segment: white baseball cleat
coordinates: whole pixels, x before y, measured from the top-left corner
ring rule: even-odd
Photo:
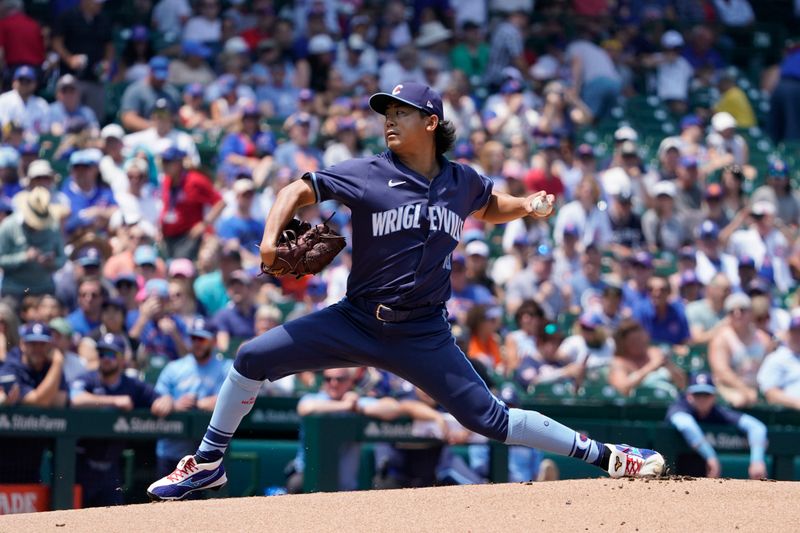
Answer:
[[[227,478],[221,459],[210,463],[197,463],[193,455],[186,455],[178,464],[173,472],[151,484],[146,491],[151,500],[159,501],[170,500],[181,500],[193,492],[209,489],[217,490],[226,484]]]
[[[608,472],[612,478],[632,477],[636,478],[647,477],[658,477],[665,473],[665,461],[663,456],[659,453],[653,450],[635,448],[628,445],[615,445],[605,444],[611,453],[609,461]]]

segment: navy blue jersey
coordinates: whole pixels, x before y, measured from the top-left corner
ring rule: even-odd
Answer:
[[[6,393],[15,382],[19,386],[21,399],[34,390],[41,384],[50,368],[49,363],[44,366],[41,371],[37,371],[26,365],[19,359],[12,359],[8,358],[0,367],[0,385],[4,386]],[[62,371],[59,387],[59,391],[67,391],[67,383]]]
[[[440,158],[441,172],[432,181],[409,169],[390,151],[375,156],[351,160],[305,176],[312,184],[318,202],[333,199],[349,207],[352,212],[353,241],[352,268],[348,281],[347,294],[349,298],[360,298],[401,308],[412,308],[446,302],[450,295],[450,255],[460,240],[465,218],[487,204],[492,191],[492,182],[467,166]]]
[[[665,420],[669,420],[675,413],[682,412],[690,414],[698,423],[702,423],[738,426],[739,420],[743,414],[732,409],[716,405],[712,408],[707,417],[701,418],[695,409],[689,404],[684,394],[669,407]]]

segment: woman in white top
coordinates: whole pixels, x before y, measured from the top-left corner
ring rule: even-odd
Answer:
[[[719,392],[735,409],[755,404],[758,398],[756,376],[770,344],[769,336],[757,327],[753,319],[750,297],[742,293],[736,293],[727,297],[724,304],[727,323],[711,341],[709,345],[709,363]]]
[[[533,300],[525,300],[520,305],[515,314],[515,320],[519,329],[507,334],[505,344],[507,367],[509,375],[519,366],[523,359],[536,357],[537,351],[537,336],[544,325],[545,319],[544,312],[540,305]]]
[[[587,312],[579,317],[577,328],[578,333],[566,338],[559,348],[559,353],[571,361],[582,364],[586,379],[593,381],[601,378],[606,371],[612,359],[614,352],[614,340],[608,336],[601,317],[595,313]],[[583,380],[580,376],[578,381]]]

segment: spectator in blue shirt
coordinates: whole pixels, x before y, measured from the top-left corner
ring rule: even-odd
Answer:
[[[186,334],[186,326],[177,315],[168,313],[169,288],[166,280],[155,278],[148,281],[145,285],[145,292],[146,298],[140,307],[139,314],[135,322],[128,332],[132,340],[139,340],[139,353],[137,358],[144,363],[155,357],[164,362],[177,359],[187,351]]]
[[[262,220],[258,220],[252,217],[251,212],[256,187],[252,179],[236,179],[233,185],[233,190],[236,196],[236,215],[222,219],[217,226],[217,232],[219,237],[227,241],[234,241],[239,244],[240,251],[246,256],[251,255],[253,259],[257,259],[257,253],[264,231],[264,224]]]
[[[213,326],[206,320],[198,318],[190,325],[189,334],[191,341],[191,353],[166,365],[159,376],[155,388],[156,394],[167,395],[173,399],[173,411],[181,412],[195,409],[208,412],[213,411],[219,391],[232,365],[232,359],[221,359],[215,348],[215,332]],[[165,475],[173,471],[175,462],[187,454],[192,453],[197,444],[194,440],[160,439],[156,444],[157,468],[161,475]]]
[[[151,386],[125,374],[125,338],[108,332],[97,343],[99,362],[98,370],[85,374],[73,383],[70,390],[71,406],[79,408],[107,408],[125,411],[136,409],[149,409],[153,415],[161,417],[168,415],[172,409],[172,398],[167,395],[158,396]],[[120,459],[126,443],[118,439],[110,440],[79,440],[76,470],[76,478],[83,488],[83,507],[118,505],[123,503],[122,492],[116,489],[121,483]]]
[[[218,244],[211,244],[207,246],[214,246],[216,250],[207,252],[216,256],[210,263],[216,266],[214,270],[198,277],[193,284],[194,294],[209,316],[213,316],[216,312],[225,307],[229,300],[225,285],[232,272],[242,268],[242,258],[238,245],[226,243],[220,251]]]
[[[99,130],[99,124],[96,116],[92,109],[81,104],[81,94],[77,79],[71,74],[64,74],[58,81],[56,85],[56,101],[50,104],[47,117],[47,127],[52,135],[60,136],[66,133],[68,119],[78,117],[83,119],[96,134]]]
[[[102,157],[100,150],[91,148],[74,152],[70,157],[70,175],[62,186],[62,191],[70,202],[70,214],[67,220],[65,228],[68,235],[81,230],[89,232],[94,231],[104,233],[107,229],[109,220],[117,208],[117,203],[111,190],[99,177],[99,163]]]
[[[252,280],[249,274],[243,270],[236,270],[230,275],[227,285],[227,290],[230,301],[225,307],[215,314],[213,321],[215,326],[218,330],[217,337],[217,347],[223,352],[228,351],[232,339],[240,341],[251,338],[256,334],[254,328],[256,307],[254,303],[253,293],[251,285]]]
[[[649,298],[639,303],[634,310],[634,318],[642,324],[654,343],[668,344],[673,346],[686,344],[691,336],[683,306],[677,301],[670,301],[670,285],[666,278],[657,276],[650,279],[648,283]]]
[[[638,251],[628,261],[631,274],[629,281],[623,287],[623,304],[631,309],[635,309],[642,303],[648,301],[648,281],[653,273],[653,269],[652,258],[648,252],[644,251]]]
[[[476,283],[471,283],[467,280],[466,269],[466,259],[462,254],[453,253],[451,263],[451,287],[452,289],[451,298],[446,302],[448,313],[452,316],[456,317],[461,324],[465,323],[467,313],[472,306],[479,304],[483,304],[490,305],[494,303],[494,298],[490,291],[484,286]]]
[[[78,308],[68,315],[67,319],[74,332],[81,336],[86,336],[93,330],[101,325],[101,315],[103,300],[103,293],[101,280],[97,277],[85,277],[79,282],[78,289]]]
[[[288,119],[289,141],[281,144],[275,151],[275,161],[278,166],[285,166],[290,168],[297,174],[316,171],[322,166],[322,153],[311,145],[310,131],[312,119],[307,113],[299,113]]]

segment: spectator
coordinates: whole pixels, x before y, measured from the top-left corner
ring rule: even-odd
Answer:
[[[103,234],[107,231],[109,219],[117,209],[117,203],[111,190],[99,177],[99,164],[103,154],[97,149],[91,148],[74,152],[70,157],[70,175],[62,185],[62,190],[69,201],[70,213],[65,225],[66,234],[73,238],[88,232]]]
[[[736,133],[737,121],[730,113],[724,112],[714,113],[711,122],[713,130],[705,139],[709,150],[709,158],[719,167],[730,164],[747,165],[749,161],[749,148],[745,139]]]
[[[167,83],[169,60],[162,56],[155,56],[149,60],[150,71],[149,76],[128,86],[122,96],[120,107],[120,117],[122,125],[129,131],[136,132],[152,128],[155,124],[149,118],[158,100],[165,100],[170,109],[177,109],[180,103],[180,94],[171,84]]]
[[[570,64],[573,87],[576,92],[586,104],[595,120],[601,120],[616,103],[622,88],[621,80],[612,61],[607,52],[589,40],[585,35],[569,43],[566,50],[566,57]]]
[[[676,465],[678,474],[715,478],[720,477],[722,473],[720,463],[712,444],[706,439],[698,422],[731,426],[735,426],[739,431],[746,433],[750,449],[750,461],[748,472],[750,479],[763,479],[767,474],[764,453],[767,446],[767,431],[764,424],[752,416],[716,405],[716,388],[709,373],[700,373],[692,375],[685,394],[669,407],[666,418],[683,436],[687,443],[701,458],[702,462],[697,460],[697,456],[679,456]]]
[[[453,71],[462,71],[472,86],[479,86],[488,68],[491,48],[485,41],[481,25],[471,20],[466,20],[461,27],[461,41],[453,47],[450,53],[450,61]],[[462,131],[460,127],[456,131]]]
[[[571,363],[577,363],[578,366],[572,368],[568,373],[580,384],[585,379],[594,381],[607,372],[608,366],[611,362],[615,349],[613,340],[604,326],[601,318],[598,314],[591,312],[585,312],[579,318],[576,325],[577,332],[565,339],[558,348],[560,358]]]
[[[581,269],[574,274],[568,286],[571,293],[571,308],[586,309],[595,308],[599,303],[601,293],[606,285],[602,278],[602,258],[600,250],[596,245],[592,244],[585,248],[581,261]]]
[[[484,304],[479,304],[470,308],[467,314],[465,324],[469,332],[469,342],[467,354],[470,359],[482,365],[488,370],[496,370],[505,374],[509,370],[506,362],[501,355],[501,344],[498,332],[503,313],[501,308]]]
[[[68,386],[71,386],[76,379],[86,373],[87,369],[85,362],[73,349],[73,336],[74,332],[66,319],[60,316],[51,318],[41,313],[42,322],[47,324],[50,329],[53,340],[53,347],[62,354],[64,359],[63,370],[64,377]]]
[[[104,297],[102,284],[99,278],[95,277],[83,277],[78,284],[78,308],[73,311],[67,318],[70,325],[75,332],[81,336],[87,335],[93,330],[101,325],[101,314]]]
[[[672,346],[673,350],[681,351],[683,345],[689,341],[691,336],[684,309],[680,302],[670,298],[671,289],[667,279],[659,276],[654,276],[647,282],[648,298],[640,302],[633,310],[633,315],[649,335],[653,342]]]
[[[168,311],[169,295],[168,282],[162,279],[151,279],[145,285],[145,298],[140,307],[138,315],[129,330],[130,339],[139,343],[137,360],[144,364],[151,360],[168,361],[178,359],[181,353],[187,353],[187,327],[178,316]]]
[[[752,316],[750,299],[746,294],[736,293],[728,296],[725,300],[724,308],[728,318],[727,324],[721,327],[718,333],[710,342],[708,358],[710,367],[722,397],[735,408],[750,406],[757,402],[758,396],[756,375],[770,345],[770,340],[766,333],[757,329]]]
[[[232,360],[223,359],[217,354],[214,339],[214,328],[205,320],[197,319],[190,325],[188,332],[191,339],[191,352],[178,359],[167,364],[160,374],[155,386],[155,392],[160,396],[167,396],[171,398],[173,411],[178,412],[197,410],[208,412],[213,411],[219,391],[232,365]],[[194,445],[194,440],[161,439],[156,443],[157,470],[165,475],[174,469],[174,460],[187,454]]]
[[[183,27],[182,35],[184,40],[194,40],[204,44],[214,45],[222,42],[221,25],[221,21],[219,17],[219,3],[215,0],[203,0],[195,6],[196,11],[194,16],[189,19]]]
[[[670,30],[661,35],[661,42],[662,52],[651,58],[651,64],[657,67],[656,78],[657,96],[665,102],[672,113],[676,115],[684,115],[688,108],[688,102],[689,86],[694,74],[694,70],[688,61],[680,55],[680,50],[685,46],[683,36],[675,30]]]
[[[677,194],[675,183],[668,181],[660,181],[654,185],[652,192],[655,199],[655,204],[653,208],[646,211],[642,217],[642,231],[652,252],[663,250],[675,253],[688,239],[684,226],[675,209],[675,198]]]
[[[724,68],[725,62],[719,52],[713,47],[715,37],[712,29],[705,25],[699,24],[690,29],[688,45],[683,49],[682,53],[694,70],[702,73],[703,77],[711,77],[707,74],[713,75],[715,71]]]
[[[299,113],[287,119],[287,126],[290,140],[279,145],[274,153],[275,164],[282,167],[288,167],[296,174],[302,174],[319,170],[322,163],[322,154],[318,149],[311,145],[311,116],[305,113]]]
[[[231,183],[238,174],[251,174],[261,165],[262,157],[273,154],[275,146],[275,139],[270,131],[263,131],[260,126],[261,113],[254,103],[249,102],[240,107],[241,118],[236,120],[237,124],[232,132],[226,135],[219,148],[219,172],[227,184]]]
[[[751,6],[747,0],[714,0],[713,4],[720,21],[724,26],[731,28],[742,28],[751,25],[755,20],[755,16]]]
[[[161,154],[162,164],[164,172],[162,189],[163,209],[159,221],[164,238],[163,245],[167,257],[185,257],[195,260],[197,256],[202,236],[212,227],[224,208],[224,201],[209,179],[199,171],[185,168],[184,159],[187,154],[177,146],[172,145]],[[204,212],[206,207],[210,207],[209,212]]]
[[[63,355],[53,348],[51,331],[46,325],[37,322],[25,325],[21,332],[21,359],[7,359],[0,367],[0,380],[3,384],[2,404],[12,406],[18,404],[43,408],[63,408],[67,402],[67,385],[63,375]],[[35,438],[0,439],[0,476],[4,483],[41,483],[40,470],[43,452],[48,444],[46,439]]]
[[[62,236],[56,225],[56,206],[50,205],[50,192],[41,186],[32,190],[21,194],[18,212],[6,218],[0,225],[0,266],[3,270],[2,287],[1,294],[19,299],[26,294],[52,294],[56,291],[52,275],[66,263]]]
[[[774,142],[778,143],[784,140],[790,141],[800,139],[800,111],[797,107],[798,97],[800,93],[800,43],[794,43],[786,51],[784,58],[780,65],[780,78],[770,98],[770,106],[766,128]]]
[[[287,67],[281,59],[275,59],[266,65],[267,72],[266,77],[268,78],[265,83],[259,85],[256,90],[257,99],[266,109],[265,113],[269,116],[281,119],[285,119],[297,110],[298,91],[293,85],[291,80],[288,76]]]
[[[624,396],[629,396],[639,387],[663,391],[671,398],[677,397],[677,390],[686,387],[686,376],[659,347],[650,345],[650,338],[644,327],[634,319],[624,319],[620,325],[615,335],[616,352],[611,362],[608,378],[609,384],[616,389],[618,393]]]
[[[530,107],[525,101],[521,82],[512,79],[503,83],[499,90],[500,98],[491,99],[487,101],[482,114],[486,129],[492,138],[507,145],[515,135],[522,135],[527,138],[533,129],[540,121],[539,113]]]
[[[254,303],[252,288],[252,278],[244,270],[237,270],[231,273],[227,286],[227,290],[230,300],[226,307],[216,313],[213,320],[215,326],[217,330],[216,344],[220,351],[228,352],[231,347],[237,347],[242,341],[252,338],[255,334],[254,328],[256,307]]]
[[[487,67],[484,76],[484,83],[497,90],[503,82],[503,70],[507,67],[514,67],[522,73],[528,68],[524,55],[524,32],[528,24],[528,13],[522,9],[506,12],[504,21],[497,26],[492,34]]]
[[[340,52],[333,67],[342,75],[342,81],[349,92],[358,85],[365,74],[374,74],[378,72],[378,69],[374,54],[364,54],[370,47],[360,34],[353,33],[344,41],[345,46],[339,48]]]
[[[544,312],[540,305],[533,300],[525,300],[520,304],[514,316],[517,329],[505,335],[505,351],[506,369],[508,373],[516,371],[523,361],[530,358],[534,358],[537,353],[537,339],[545,325],[545,317]]]
[[[20,351],[19,348],[19,338],[20,322],[16,310],[11,307],[8,303],[0,302],[0,365],[10,358],[19,358]],[[3,393],[9,392],[3,389]]]
[[[169,311],[177,316],[186,324],[190,324],[197,318],[202,316],[201,310],[195,297],[191,285],[193,275],[185,277],[172,277],[169,281]],[[183,261],[189,261],[182,258],[174,259],[170,266],[170,272],[173,273],[173,266],[178,266],[181,274],[188,274],[191,272],[182,270],[192,265]]]
[[[184,86],[196,83],[206,86],[212,83],[216,78],[215,74],[208,64],[208,60],[213,56],[211,49],[202,43],[192,40],[182,42],[182,57],[171,61],[168,68],[168,83],[177,86]]]
[[[553,277],[565,284],[570,284],[574,277],[578,277],[582,266],[583,256],[581,248],[579,245],[579,233],[577,229],[574,225],[569,224],[564,229],[562,246],[553,250],[553,254],[554,258]]]
[[[208,244],[205,248],[210,259],[209,263],[213,267],[207,272],[199,276],[195,281],[193,286],[196,297],[208,315],[212,316],[230,301],[226,291],[226,285],[232,272],[242,268],[242,260],[239,246],[226,245],[220,249],[220,245],[214,245],[213,241],[207,240]],[[199,261],[203,259],[203,249],[201,249]]]
[[[598,313],[603,322],[605,327],[610,331],[616,331],[622,320],[630,314],[630,309],[623,305],[623,292],[622,285],[610,278],[602,289],[600,303]]]
[[[544,94],[545,100],[538,123],[536,125],[536,132],[540,135],[551,135],[559,138],[572,137],[576,129],[591,123],[593,118],[590,110],[573,89],[569,89],[559,81],[551,81],[544,87]]]
[[[547,324],[541,328],[537,336],[536,352],[530,356],[520,359],[519,365],[514,372],[514,381],[529,392],[535,391],[536,386],[543,384],[549,384],[559,382],[573,382],[577,380],[582,380],[586,370],[582,362],[571,359],[571,355],[559,349],[564,338],[555,324]]]
[[[67,122],[69,118],[79,117],[86,121],[93,132],[99,131],[99,126],[97,118],[91,108],[81,104],[81,97],[79,85],[77,80],[72,74],[64,74],[58,81],[56,85],[56,101],[50,104],[46,122],[46,132],[56,136],[62,136],[66,131]]]
[[[161,33],[173,35],[179,34],[179,29],[184,27],[186,22],[192,14],[191,8],[187,0],[159,0],[153,10],[151,20],[151,26]]]
[[[738,262],[735,257],[722,251],[719,241],[719,227],[712,220],[707,220],[700,224],[698,232],[699,236],[696,258],[697,263],[696,272],[699,280],[706,285],[710,284],[712,277],[719,273],[724,273],[734,285],[738,285],[739,278],[738,273]]]
[[[563,241],[564,228],[570,224],[575,226],[582,237],[581,241],[584,246],[592,243],[601,248],[611,241],[612,233],[608,212],[599,209],[597,204],[600,199],[600,189],[596,180],[591,176],[585,176],[578,184],[575,194],[576,199],[563,206],[557,213],[553,233],[553,238],[556,244],[560,246]]]
[[[699,164],[696,158],[691,156],[681,156],[676,171],[676,186],[677,190],[676,201],[676,209],[687,217],[696,217],[701,207],[703,196],[703,178],[699,171]],[[688,225],[684,226],[688,228],[692,226]]]
[[[495,283],[487,273],[490,252],[489,247],[483,240],[477,239],[469,242],[465,248],[467,280],[472,283],[477,283],[487,288],[492,294],[496,294],[497,290]]]
[[[789,246],[785,236],[775,226],[775,220],[776,208],[774,204],[764,200],[753,203],[749,212],[752,225],[747,229],[738,229],[731,236],[727,247],[733,255],[740,257],[747,255],[753,259],[759,274],[774,284],[780,292],[785,293],[793,284],[787,263]],[[744,287],[745,280],[741,280]]]
[[[103,83],[111,72],[111,66],[114,56],[114,49],[112,39],[112,24],[107,14],[102,12],[104,3],[96,0],[80,0],[77,6],[64,12],[55,22],[52,32],[52,47],[61,59],[61,73],[74,75],[79,81],[84,100],[97,117],[105,116],[105,87]]]
[[[686,307],[686,315],[690,327],[692,343],[702,345],[711,342],[719,333],[722,327],[726,325],[724,306],[725,300],[732,292],[730,279],[723,273],[716,273],[707,284],[704,298],[690,303]]]
[[[70,391],[71,407],[84,408],[109,407],[123,412],[135,409],[149,409],[154,416],[163,417],[172,411],[172,397],[165,395],[159,396],[151,386],[125,374],[125,339],[111,333],[106,333],[97,344],[100,360],[98,369],[83,376],[72,384]],[[122,482],[121,461],[125,441],[81,440],[78,445],[78,454],[76,460],[76,481],[83,486],[83,507],[92,507],[123,504],[123,499],[119,487]]]
[[[766,356],[758,371],[757,378],[758,387],[768,403],[796,410],[800,410],[800,349],[800,314],[794,309],[784,343]]]
[[[128,313],[126,303],[123,299],[114,297],[106,299],[102,302],[100,317],[100,324],[81,339],[82,353],[97,355],[97,344],[109,333],[114,335],[123,345],[123,353],[126,366],[134,366],[132,343],[128,337],[126,320]],[[85,356],[83,360],[89,360]]]
[[[543,190],[548,194],[555,196],[556,200],[560,201],[564,198],[565,190],[564,186],[557,169],[560,165],[559,142],[555,137],[546,137],[538,145],[539,153],[534,156],[533,168],[526,174],[524,179],[525,185],[528,191]]]
[[[286,316],[286,321],[290,321],[318,310],[327,306],[326,302],[328,290],[327,282],[320,278],[314,277],[307,282],[304,293],[292,311]]]
[[[42,29],[39,23],[25,13],[23,0],[5,0],[4,5],[5,10],[0,22],[0,48],[5,69],[3,73],[3,84],[5,87],[13,74],[20,66],[38,67],[45,62],[45,46]]]
[[[178,112],[178,126],[189,131],[207,129],[210,125],[210,118],[203,100],[203,86],[193,82],[185,87],[183,93],[183,103]]]
[[[609,213],[609,219],[612,233],[611,242],[614,251],[624,256],[630,254],[632,250],[640,249],[645,242],[645,236],[642,227],[642,218],[633,210],[633,201],[631,191],[623,187],[619,192],[611,197]]]
[[[394,58],[386,62],[380,67],[379,74],[379,87],[382,92],[390,93],[397,85],[406,82],[413,82],[424,83],[425,81],[423,72],[419,65],[417,50],[411,44],[398,49]]]
[[[136,154],[141,150],[149,156],[158,156],[173,146],[186,153],[183,158],[187,158],[190,164],[195,167],[199,167],[201,162],[197,148],[192,136],[175,128],[177,106],[176,108],[169,99],[157,99],[150,111],[151,126],[125,136],[124,141],[125,147]]]
[[[100,173],[103,180],[112,190],[116,197],[127,192],[128,188],[128,179],[125,172],[124,165],[126,158],[123,152],[123,139],[125,135],[123,128],[117,124],[112,123],[104,127],[100,132],[100,137],[103,142],[102,150],[104,154],[99,164]]]
[[[726,112],[733,116],[738,128],[750,128],[757,125],[757,120],[755,114],[746,94],[741,88],[737,86],[735,78],[730,75],[725,75],[720,78],[718,85],[720,97],[714,108],[714,113]]]
[[[0,125],[4,130],[14,124],[20,125],[26,133],[36,136],[47,132],[47,126],[48,106],[46,101],[35,94],[36,88],[36,72],[30,66],[20,66],[14,72],[12,89],[0,95]]]
[[[755,190],[751,198],[752,202],[766,201],[770,202],[776,206],[776,214],[781,223],[796,229],[800,222],[800,199],[792,190],[787,164],[783,160],[777,159],[770,162],[767,172],[767,183]]]
[[[553,275],[553,252],[550,246],[542,244],[537,247],[530,256],[528,267],[512,276],[506,286],[506,312],[515,314],[519,305],[526,299],[534,299],[542,306],[547,316],[556,316],[568,306],[568,298]]]
[[[118,75],[127,82],[136,82],[145,79],[149,74],[149,61],[155,55],[151,46],[148,28],[142,25],[137,25],[132,28],[128,39],[122,52],[119,68],[120,72]]]

